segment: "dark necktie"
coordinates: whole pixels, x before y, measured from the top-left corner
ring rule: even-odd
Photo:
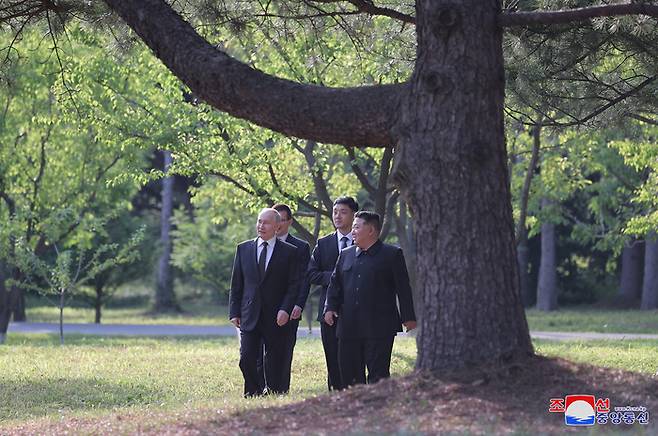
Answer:
[[[260,276],[262,279],[265,275],[268,243],[265,241],[261,244],[262,248],[258,261],[258,264]]]
[[[345,236],[343,236],[340,240],[340,250],[342,250],[347,247],[348,238]]]

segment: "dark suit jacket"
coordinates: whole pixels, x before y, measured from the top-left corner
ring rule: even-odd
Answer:
[[[415,320],[415,315],[409,279],[402,250],[397,247],[377,241],[368,251],[357,257],[355,245],[341,251],[328,288],[326,309],[339,313],[337,332],[338,337],[342,339],[357,338],[383,338],[393,336],[402,330],[401,325],[403,321]],[[399,302],[400,310],[398,311],[396,297]]]
[[[294,305],[299,290],[298,281],[299,275],[297,269],[297,247],[277,239],[264,277],[260,277],[257,260],[257,245],[256,240],[250,240],[240,243],[237,248],[233,266],[229,303],[229,319],[240,316],[241,320],[240,329],[244,331],[253,331],[261,314],[268,325],[275,326],[278,311],[283,310],[290,314]]]
[[[304,307],[309,293],[310,285],[306,272],[309,263],[310,253],[310,247],[308,243],[303,240],[288,234],[285,242],[295,246],[297,248],[298,262],[298,269],[297,269],[299,276],[298,280],[299,286],[299,291],[294,304],[303,309]]]
[[[339,253],[338,250],[336,231],[319,239],[312,253],[308,266],[308,278],[311,284],[320,285],[321,289],[318,314],[317,320],[323,323],[323,315],[327,292],[331,276],[337,261]]]

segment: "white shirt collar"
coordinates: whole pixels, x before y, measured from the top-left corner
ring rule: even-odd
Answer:
[[[290,233],[286,233],[286,234],[279,236],[277,236],[278,239],[285,242],[289,234]]]
[[[342,234],[337,228],[336,232],[338,241],[339,241],[343,238],[341,237],[347,237],[348,239],[348,241],[352,241],[352,236],[351,232],[348,232],[348,234]]]
[[[259,237],[257,239],[257,245],[260,247],[263,241],[268,243],[268,247],[273,247],[275,243],[276,239],[276,236],[266,241]]]

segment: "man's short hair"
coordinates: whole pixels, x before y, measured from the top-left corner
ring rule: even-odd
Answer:
[[[275,218],[275,223],[280,223],[282,219],[281,216],[276,209],[272,208],[264,208],[259,212],[259,216],[265,212],[272,212]]]
[[[354,198],[349,196],[342,196],[337,198],[336,198],[334,202],[333,201],[333,206],[335,206],[339,204],[343,204],[349,207],[353,212],[357,212],[359,208],[358,204]]]
[[[285,204],[281,203],[276,204],[271,207],[279,212],[283,212],[283,211],[287,213],[288,220],[292,218],[292,212],[289,206]]]
[[[360,211],[355,214],[355,219],[358,218],[362,219],[365,223],[374,226],[374,227],[378,233],[381,231],[381,220],[379,214],[371,211]]]

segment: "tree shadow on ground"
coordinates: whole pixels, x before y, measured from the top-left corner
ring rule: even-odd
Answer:
[[[537,434],[558,434],[570,429],[564,425],[564,414],[548,412],[550,398],[563,398],[569,394],[591,394],[598,398],[609,398],[611,406],[644,406],[652,413],[658,412],[658,381],[655,377],[619,370],[574,363],[561,359],[533,357],[525,361],[488,370],[440,376],[423,373],[415,373],[404,377],[386,380],[371,386],[359,386],[342,392],[324,395],[288,405],[248,410],[204,422],[186,423],[185,429],[203,432],[222,433],[238,428],[257,433],[279,432],[284,429],[291,434],[316,433],[442,433],[504,434],[508,433]],[[608,424],[596,429],[617,432],[631,428],[644,434],[652,434],[658,430],[657,419],[651,417],[649,426]]]
[[[158,402],[162,397],[161,393],[152,387],[131,382],[121,383],[110,383],[102,380],[90,378],[50,378],[10,380],[0,380],[0,422],[18,417],[32,416],[37,417],[67,411],[82,411],[89,410],[110,409],[114,407],[150,404]]]

